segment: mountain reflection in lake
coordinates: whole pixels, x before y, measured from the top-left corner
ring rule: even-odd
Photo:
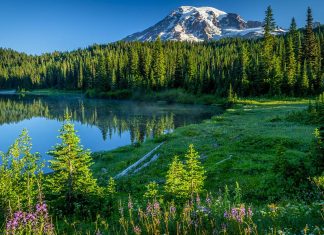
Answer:
[[[141,142],[147,138],[160,135],[164,133],[173,131],[177,127],[199,122],[221,112],[217,107],[185,105],[173,105],[125,101],[114,101],[91,99],[86,99],[79,95],[41,96],[28,95],[24,97],[16,95],[0,95],[0,150],[5,152],[25,127],[28,130],[33,142],[33,151],[40,152],[43,156],[53,145],[59,141],[57,137],[63,121],[65,112],[71,113],[73,122],[84,147],[93,151],[110,150],[122,146],[137,142]]]

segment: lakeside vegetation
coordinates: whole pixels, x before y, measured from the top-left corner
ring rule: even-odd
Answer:
[[[179,128],[175,132],[139,145],[123,147],[109,152],[95,153],[89,159],[89,152],[82,150],[71,123],[66,122],[61,131],[62,142],[51,150],[57,174],[45,175],[41,174],[40,165],[36,164],[37,155],[31,153],[30,141],[25,131],[7,154],[2,155],[4,164],[0,168],[0,180],[1,206],[7,218],[2,218],[4,232],[8,234],[40,233],[53,234],[170,234],[179,233],[197,234],[212,232],[226,234],[317,234],[321,234],[323,230],[323,159],[323,132],[316,128],[323,123],[312,124],[290,119],[293,113],[317,115],[317,112],[323,112],[324,103],[318,99],[310,105],[308,101],[240,100],[224,113],[202,123]],[[136,173],[114,180],[113,177],[156,146],[160,142],[165,142],[158,151],[160,157],[144,169]],[[73,179],[74,184],[69,184],[69,179]],[[83,181],[84,177],[88,177],[90,181]],[[309,107],[317,106],[315,111]],[[66,168],[66,164],[73,164]]]

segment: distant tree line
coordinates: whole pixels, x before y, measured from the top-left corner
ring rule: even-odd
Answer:
[[[174,88],[182,88],[191,93],[197,94],[202,93],[226,96],[230,88],[239,96],[280,95],[303,96],[317,94],[324,90],[324,26],[313,29],[313,22],[312,11],[308,7],[306,26],[302,29],[297,29],[296,22],[293,17],[288,34],[274,37],[275,23],[270,5],[266,11],[264,29],[265,33],[263,39],[249,39],[229,38],[218,41],[200,43],[180,42],[162,42],[158,39],[154,42],[118,42],[106,45],[95,45],[88,48],[69,52],[57,52],[34,56],[16,52],[9,49],[0,49],[0,88],[30,89],[37,88],[75,89],[82,90],[94,89],[101,92],[105,92],[126,89],[150,90],[155,91]]]

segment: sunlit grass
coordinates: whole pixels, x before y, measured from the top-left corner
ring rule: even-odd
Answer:
[[[140,192],[145,189],[143,185],[153,180],[162,183],[168,167],[174,155],[183,155],[191,142],[202,156],[202,161],[208,173],[206,183],[207,190],[217,192],[224,184],[233,185],[237,180],[245,189],[244,197],[248,200],[259,203],[274,198],[278,199],[282,196],[274,188],[269,187],[274,176],[271,170],[279,146],[283,147],[287,155],[293,160],[298,160],[307,157],[313,137],[314,126],[286,121],[286,117],[290,112],[303,110],[307,108],[308,101],[296,99],[289,101],[260,100],[248,105],[239,104],[228,110],[221,116],[215,117],[200,124],[191,125],[179,128],[174,131],[159,151],[160,158],[142,171],[128,177],[121,179],[119,183],[125,194],[129,191]],[[101,154],[100,159],[95,158],[96,163],[94,167],[97,175],[101,175],[100,168],[107,168],[108,172],[117,172],[116,169],[121,170],[137,160],[156,145],[153,141],[149,141],[136,148],[128,147]],[[221,164],[217,163],[231,156],[230,159]],[[104,159],[109,159],[106,163]]]

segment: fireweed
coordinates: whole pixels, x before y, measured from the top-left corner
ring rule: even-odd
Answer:
[[[46,203],[42,202],[37,204],[34,211],[30,212],[18,211],[12,214],[12,216],[8,220],[6,224],[6,228],[5,233],[9,235],[10,234],[54,234],[54,227],[49,216]]]
[[[214,200],[212,197],[208,196],[204,200],[198,195],[183,205],[177,205],[173,202],[169,203],[162,203],[156,200],[148,201],[144,206],[136,208],[133,205],[131,198],[129,198],[127,205],[124,206],[120,205],[119,211],[121,212],[127,208],[129,213],[127,217],[122,213],[119,221],[124,234],[190,234],[194,233],[199,234],[209,234],[210,232],[218,234],[256,234],[256,227],[252,220],[253,214],[252,209],[243,205],[231,208],[229,211],[225,211],[224,216],[221,217],[219,208],[215,209],[214,205],[218,203],[218,199]]]

